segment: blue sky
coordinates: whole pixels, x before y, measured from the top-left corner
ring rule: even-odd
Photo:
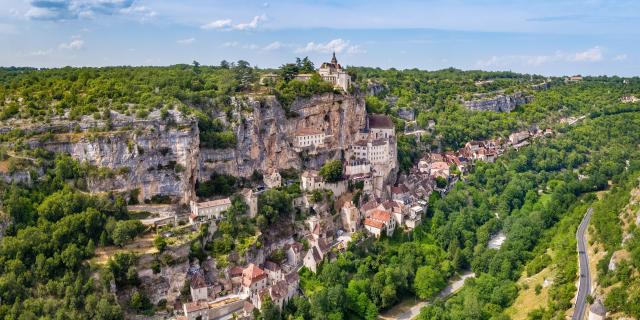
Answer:
[[[231,61],[243,59],[261,67],[275,67],[299,57],[309,56],[317,64],[329,59],[331,52],[336,51],[341,64],[387,68],[416,68],[432,70],[450,67],[465,69],[506,70],[547,75],[563,75],[574,74],[640,76],[640,1],[622,0],[557,0],[553,1],[443,0],[368,1],[326,0],[309,1],[277,0],[248,1],[140,0],[0,0],[0,66],[30,66],[39,67],[128,65],[168,65],[196,60],[203,64],[217,64],[224,59]]]

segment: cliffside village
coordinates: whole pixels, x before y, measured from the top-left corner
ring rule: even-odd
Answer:
[[[191,301],[182,305],[182,315],[176,319],[198,320],[219,319],[252,319],[254,308],[260,309],[267,298],[280,309],[293,297],[299,294],[299,271],[304,267],[314,273],[324,261],[334,261],[338,252],[346,249],[354,233],[361,232],[374,237],[390,236],[398,229],[409,231],[420,225],[432,192],[446,193],[478,161],[493,162],[501,154],[510,148],[519,148],[528,144],[532,139],[552,135],[553,131],[535,128],[513,133],[508,138],[484,141],[471,141],[458,151],[428,154],[408,173],[395,178],[398,170],[395,126],[390,117],[370,114],[344,154],[342,179],[336,182],[325,181],[317,170],[304,170],[299,178],[302,196],[294,200],[294,205],[303,209],[314,208],[313,213],[305,220],[306,232],[267,246],[263,254],[244,265],[232,265],[213,275],[204,263],[193,265],[188,272]],[[214,231],[216,223],[232,204],[230,197],[203,202],[191,201],[189,222],[196,227],[206,222]],[[327,136],[320,128],[300,127],[291,138],[296,151],[311,154],[323,148]],[[263,174],[263,188],[243,189],[239,193],[248,205],[250,217],[258,215],[258,196],[267,189],[280,187],[286,184],[278,171]],[[346,90],[351,82],[333,55],[331,62],[322,64],[319,73],[338,88]],[[311,198],[315,190],[330,190],[338,212],[336,220],[329,213],[329,208],[317,205]],[[361,185],[362,198],[355,204],[351,197],[341,197],[349,192],[349,185]],[[282,250],[286,256],[280,264],[264,258],[276,250]]]

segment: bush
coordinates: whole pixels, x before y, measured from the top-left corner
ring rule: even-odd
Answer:
[[[326,182],[335,182],[339,181],[342,177],[342,170],[343,172],[342,162],[339,160],[333,160],[325,163],[322,167],[319,173],[323,178]]]

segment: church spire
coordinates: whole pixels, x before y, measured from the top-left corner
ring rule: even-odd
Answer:
[[[331,62],[333,64],[337,64],[337,59],[335,54],[335,50],[333,53],[333,56]]]

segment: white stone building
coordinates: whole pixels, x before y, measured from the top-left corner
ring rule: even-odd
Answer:
[[[310,128],[299,128],[295,134],[295,147],[299,150],[306,148],[319,147],[324,145],[325,134],[321,130]]]
[[[303,172],[301,176],[301,191],[312,191],[318,189],[325,189],[325,183],[323,179],[316,170],[308,170]]]
[[[351,84],[351,78],[342,67],[338,62],[334,52],[332,57],[331,62],[326,62],[322,64],[318,71],[323,80],[327,81],[333,84],[335,88],[339,88],[346,92],[348,91]]]
[[[380,236],[385,229],[387,236],[391,236],[395,229],[396,223],[395,219],[391,215],[391,213],[385,210],[376,209],[371,212],[369,217],[365,219],[364,223],[365,229],[376,237],[380,237]]]
[[[231,200],[227,198],[198,203],[194,201],[190,201],[191,212],[189,220],[192,224],[220,218],[222,212],[228,209],[231,205]]]

